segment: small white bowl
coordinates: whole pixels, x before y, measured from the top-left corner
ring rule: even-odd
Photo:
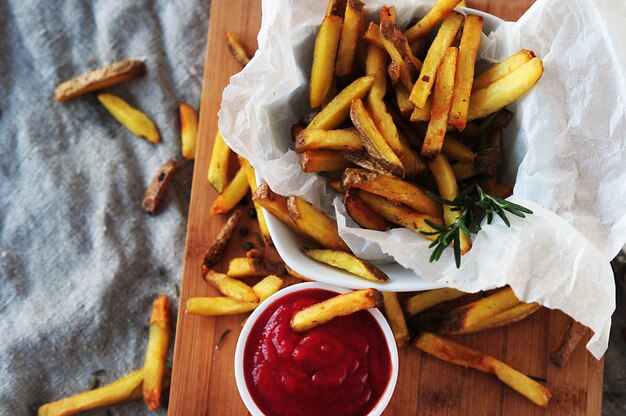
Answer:
[[[235,352],[234,364],[236,384],[240,395],[248,411],[254,416],[264,416],[264,414],[258,407],[252,398],[247,385],[244,372],[244,355],[246,343],[251,330],[259,317],[272,303],[286,295],[298,291],[312,289],[323,289],[338,293],[345,293],[351,290],[325,284],[314,282],[308,282],[306,283],[300,283],[289,286],[277,292],[266,300],[256,309],[253,312],[247,320],[239,336]],[[398,351],[392,331],[383,315],[378,309],[373,308],[368,310],[372,315],[379,325],[384,335],[390,355],[391,363],[391,374],[387,385],[375,407],[370,412],[367,416],[377,416],[381,414],[391,399],[396,383],[398,375]]]

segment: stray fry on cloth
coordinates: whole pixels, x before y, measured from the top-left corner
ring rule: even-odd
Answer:
[[[231,32],[226,32],[226,39],[228,47],[234,57],[241,65],[245,67],[249,63],[250,59],[246,50],[244,46],[239,37],[235,34]]]
[[[137,136],[151,143],[158,143],[160,139],[159,131],[153,121],[142,112],[131,106],[121,98],[112,94],[99,93],[97,97],[99,101],[109,112],[112,116],[132,133]]]
[[[203,265],[210,267],[222,260],[222,257],[227,248],[238,223],[243,215],[241,210],[236,210],[229,218],[218,234],[215,241],[211,244],[207,250],[203,260]]]
[[[150,331],[144,366],[143,383],[143,395],[146,406],[153,411],[156,411],[160,406],[163,383],[163,377],[165,369],[165,361],[169,347],[171,333],[170,310],[169,301],[166,296],[161,295],[156,298],[153,304],[152,313],[150,323]]]
[[[85,94],[94,91],[114,86],[142,75],[145,73],[145,66],[142,61],[134,60],[122,60],[114,63],[102,68],[87,72],[60,84],[55,90],[54,102],[62,102]]]
[[[345,316],[361,310],[382,306],[383,302],[383,297],[381,293],[374,289],[364,289],[337,295],[326,300],[303,309],[293,315],[290,325],[295,332],[304,332],[329,321],[339,316]]]
[[[441,288],[418,293],[407,299],[404,305],[407,315],[412,316],[422,312],[441,303],[459,298],[467,294],[466,293],[452,288]]]
[[[202,277],[210,284],[224,295],[241,302],[259,302],[259,296],[250,286],[239,280],[233,278],[225,274],[217,272],[203,265],[202,268]]]
[[[260,277],[270,275],[281,275],[285,273],[284,263],[281,261],[273,261],[261,258],[256,258],[243,257],[239,258],[234,258],[230,260],[227,273],[231,277],[241,278],[248,277]]]
[[[572,319],[571,319],[561,336],[557,344],[555,345],[550,354],[550,361],[559,368],[562,368],[568,361],[571,355],[577,346],[588,331],[587,327]]]
[[[226,213],[236,206],[247,193],[250,188],[249,185],[245,170],[240,168],[233,179],[219,196],[214,201],[210,209],[210,216]]]
[[[325,214],[318,210],[311,204],[301,198],[293,195],[287,198],[287,209],[292,221],[297,224],[298,228],[300,229],[312,239],[326,248],[350,252],[349,248],[339,235],[336,222],[332,220]]]
[[[302,250],[305,255],[315,260],[347,271],[355,275],[371,281],[383,282],[390,279],[384,272],[365,260],[360,259],[353,255],[344,251],[323,249],[313,249],[303,248]]]
[[[228,181],[228,168],[231,150],[226,144],[218,130],[216,134],[212,151],[210,163],[208,171],[208,181],[216,190],[220,195],[224,190]]]
[[[186,103],[182,102],[179,107],[181,127],[181,152],[184,158],[192,161],[195,157],[197,134],[198,120],[197,113],[193,107]]]
[[[395,340],[398,347],[402,347],[410,338],[406,322],[403,311],[398,300],[397,293],[391,292],[382,292],[383,298],[383,307],[385,315],[394,335]]]
[[[173,158],[161,166],[152,180],[144,195],[141,205],[142,210],[153,215],[155,214],[162,199],[169,185],[173,178],[174,174],[178,171],[181,166],[175,158]]]

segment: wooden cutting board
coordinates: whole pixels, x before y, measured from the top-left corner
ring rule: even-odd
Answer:
[[[190,206],[184,270],[175,344],[169,415],[176,416],[211,415],[236,416],[247,414],[236,388],[233,369],[234,349],[244,316],[237,316],[213,318],[185,315],[183,311],[186,299],[197,296],[214,296],[218,293],[202,280],[199,268],[206,248],[214,238],[227,216],[211,217],[207,212],[217,195],[206,179],[222,92],[230,77],[241,69],[228,50],[224,38],[225,31],[237,33],[252,52],[256,47],[256,37],[261,21],[261,1],[239,0],[213,0],[211,4],[210,20],[200,113],[199,135]],[[546,385],[555,396],[546,410],[538,408],[491,376],[448,364],[422,354],[410,345],[400,350],[400,374],[394,394],[385,415],[471,415],[599,415],[601,410],[603,361],[597,361],[581,346],[576,350],[567,366],[560,371],[547,360],[549,350],[568,321],[566,316],[556,311],[542,310],[514,326],[459,338],[467,345],[491,354]],[[533,0],[468,1],[470,7],[483,10],[508,20],[515,20],[532,4]],[[244,255],[243,243],[250,242],[258,246],[255,221],[246,215],[244,224],[250,231],[247,236],[236,235],[225,258]],[[219,348],[215,347],[218,339],[229,329]],[[233,158],[230,170],[236,171],[237,163]],[[251,206],[250,202],[240,208],[247,212]],[[217,270],[225,270],[226,264],[219,264]]]

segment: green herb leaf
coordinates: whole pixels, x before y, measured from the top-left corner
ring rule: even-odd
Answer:
[[[225,332],[224,330],[218,339],[218,340],[216,343],[215,348],[216,350],[219,349],[219,348],[222,343],[224,339],[231,331],[230,329],[226,329]]]

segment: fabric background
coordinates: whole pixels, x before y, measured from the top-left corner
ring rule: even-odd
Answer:
[[[193,163],[185,161],[165,196],[158,215],[151,217],[139,209],[143,193],[159,166],[173,156],[180,156],[178,104],[183,100],[197,108],[199,104],[210,0],[56,1],[0,0],[0,415],[31,415],[40,404],[88,389],[92,385],[94,371],[105,369],[97,378],[104,385],[143,365],[151,303],[157,294],[167,294],[172,302],[174,318],[178,301],[175,289],[181,278],[188,204]],[[85,71],[120,59],[144,59],[148,74],[110,90],[150,115],[161,131],[162,143],[155,145],[134,137],[102,108],[93,94],[57,105],[52,102],[55,85]],[[618,308],[614,316],[611,345],[606,355],[603,415],[626,414],[626,344],[623,333],[626,324],[625,289],[626,258],[613,262],[618,278]],[[129,403],[91,414],[134,415],[151,414],[142,403]]]

